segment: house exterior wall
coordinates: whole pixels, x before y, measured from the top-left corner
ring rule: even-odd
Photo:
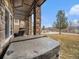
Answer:
[[[27,17],[25,20],[19,19],[14,19],[14,33],[17,33],[19,30],[19,28],[24,28],[26,33],[24,34],[28,35],[32,35],[32,17],[31,16]]]
[[[0,7],[0,42],[1,44],[3,40],[4,42],[5,37],[5,33],[4,35],[5,29],[5,21],[4,16],[5,18],[5,14],[4,7],[3,9],[1,5]]]
[[[19,19],[14,19],[14,33],[17,33],[19,30],[19,26],[20,28],[19,24],[19,22],[20,24]]]
[[[14,21],[13,8],[14,8],[12,4],[12,0],[0,0],[0,49],[1,49],[8,43],[11,38],[13,38],[13,33],[15,33],[15,29],[15,28],[19,28],[17,29],[16,30],[19,31],[20,26],[20,22],[18,26],[16,25],[14,25]],[[35,6],[35,10],[33,7],[34,11],[33,10],[34,14],[34,26],[33,24],[34,28],[34,30],[33,28],[34,32],[34,35],[40,34],[41,24],[41,11],[40,7],[36,7],[37,3]],[[25,16],[26,18],[24,20],[25,24],[24,27],[26,30],[26,35],[31,35],[32,33],[32,21],[31,16]],[[7,15],[8,19],[8,24],[6,21],[7,21],[5,14],[6,16],[6,14],[6,10],[8,13],[8,17]],[[6,30],[8,34],[8,37],[6,37],[7,33],[6,35]],[[6,25],[6,22],[8,25],[8,27],[4,26]],[[6,29],[7,27],[8,31]],[[19,20],[21,20],[20,18]],[[16,19],[15,18],[15,20],[16,20]]]
[[[13,15],[12,8],[10,2],[10,0],[1,0],[0,5],[0,50],[1,50],[0,53],[2,50],[1,49],[3,49],[6,44],[7,46],[8,41],[9,43],[10,38],[14,37],[12,36],[13,34]],[[5,26],[6,24],[5,19],[6,21],[5,15],[5,11],[7,10],[9,14],[8,20],[10,21],[8,22],[9,28],[8,26],[9,32],[8,33],[9,35],[6,39],[5,34],[5,30],[6,30]]]

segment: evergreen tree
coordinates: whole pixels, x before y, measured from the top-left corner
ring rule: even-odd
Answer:
[[[42,30],[45,30],[45,26],[44,27],[43,25]]]
[[[61,34],[61,30],[67,28],[68,24],[67,19],[67,17],[65,17],[65,12],[63,10],[59,10],[56,16],[57,18],[55,24],[56,28],[59,29],[59,34]]]

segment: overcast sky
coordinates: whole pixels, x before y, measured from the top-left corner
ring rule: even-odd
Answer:
[[[68,17],[68,21],[70,21],[77,22],[75,21],[79,20],[79,0],[47,0],[42,6],[42,27],[43,25],[47,27],[51,27],[54,22],[56,19],[56,15],[59,9],[60,10],[64,10],[67,17]]]

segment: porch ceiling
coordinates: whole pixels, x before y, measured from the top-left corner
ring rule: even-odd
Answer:
[[[31,12],[33,8],[35,2],[33,1],[36,1],[36,4],[40,6],[45,0],[13,0],[14,12],[14,17],[18,19],[24,19],[26,16],[30,15]]]

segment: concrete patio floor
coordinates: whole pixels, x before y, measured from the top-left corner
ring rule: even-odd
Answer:
[[[41,36],[37,35],[39,36],[27,36],[17,37],[11,41],[9,42],[11,42],[9,47],[3,59],[35,59],[33,58],[37,59],[35,58],[42,59],[48,59],[49,58],[50,59],[51,57],[55,59],[55,58],[59,58],[55,56],[58,55],[59,51],[60,44],[58,43],[60,42],[47,38],[46,36],[40,35]]]

